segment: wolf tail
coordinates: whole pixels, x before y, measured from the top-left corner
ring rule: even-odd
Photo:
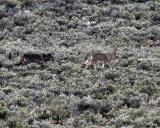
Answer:
[[[15,65],[21,65],[22,64],[22,60],[18,61]]]
[[[87,60],[86,59],[85,65],[90,61],[94,60],[93,59],[92,55],[91,54]]]
[[[24,55],[23,57],[22,55],[22,59],[21,57],[20,61],[19,61],[14,65],[19,65],[23,64]]]

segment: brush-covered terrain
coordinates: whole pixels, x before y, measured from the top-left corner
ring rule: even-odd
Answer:
[[[99,128],[118,128],[122,127],[131,128],[156,128],[160,127],[160,2],[149,0],[0,0],[0,127],[5,128]],[[91,53],[98,52],[106,52],[114,50],[118,53],[119,58],[113,61],[114,68],[108,68],[107,63],[103,69],[101,63],[97,63],[97,71],[92,65],[86,70],[84,63]],[[23,66],[15,66],[16,63],[24,53],[50,53],[54,56],[54,61],[49,61],[45,63],[43,68],[34,62]]]

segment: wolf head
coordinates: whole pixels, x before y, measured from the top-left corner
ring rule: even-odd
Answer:
[[[49,54],[44,54],[45,60],[46,61],[50,61],[50,60],[54,61],[54,59],[52,55],[50,54],[52,53],[47,53]]]
[[[117,58],[118,58],[118,54],[113,50],[113,51],[107,53],[110,59],[113,60]]]

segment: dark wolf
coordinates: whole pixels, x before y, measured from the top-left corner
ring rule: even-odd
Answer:
[[[20,61],[17,62],[16,65],[25,65],[31,63],[36,63],[41,65],[41,68],[45,62],[52,60],[54,60],[52,55],[49,53],[47,54],[43,53],[39,54],[33,53],[26,53],[21,57]]]

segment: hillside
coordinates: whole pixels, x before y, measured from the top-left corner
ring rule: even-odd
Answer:
[[[148,0],[55,0],[1,0],[0,3],[0,127],[5,128],[99,128],[119,128],[123,127],[130,128],[156,128],[160,127],[160,2]],[[108,52],[114,50],[118,53],[119,58],[113,61],[114,68],[109,68],[106,63],[104,69],[99,62],[95,71],[92,65],[87,69],[85,67],[85,62],[90,55],[95,52]],[[25,53],[50,53],[54,56],[54,61],[47,61],[42,69],[37,63],[32,63],[22,66],[15,66],[15,64],[21,57]]]

